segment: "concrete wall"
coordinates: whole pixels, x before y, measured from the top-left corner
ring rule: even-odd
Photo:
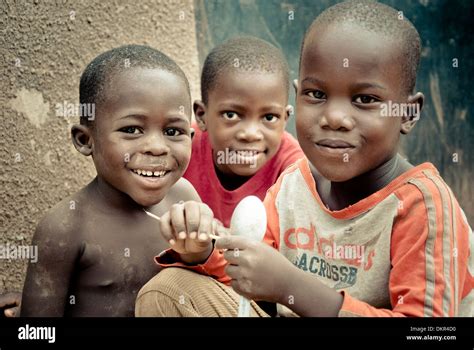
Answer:
[[[21,290],[28,261],[20,259],[1,259],[3,249],[13,246],[29,245],[36,225],[47,210],[62,199],[78,190],[94,177],[95,171],[91,159],[81,156],[70,143],[69,126],[77,121],[77,117],[67,118],[56,116],[56,103],[78,103],[78,89],[80,76],[87,63],[100,53],[117,46],[133,43],[146,44],[161,50],[177,61],[190,79],[193,97],[198,98],[199,70],[194,18],[193,0],[151,0],[106,2],[95,0],[73,2],[65,0],[16,2],[7,0],[0,3],[0,101],[1,105],[0,154],[1,169],[0,174],[0,293],[6,290]]]

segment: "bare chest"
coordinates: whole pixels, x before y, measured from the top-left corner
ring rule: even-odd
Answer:
[[[93,226],[87,224],[82,234],[81,248],[71,286],[70,295],[75,295],[75,303],[71,305],[72,314],[83,314],[89,316],[133,316],[134,303],[137,294],[141,287],[158,272],[159,268],[154,261],[154,257],[167,247],[159,232],[159,228],[148,223],[136,224],[118,220],[106,220]]]

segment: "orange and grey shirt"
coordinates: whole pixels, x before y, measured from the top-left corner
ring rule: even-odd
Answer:
[[[474,236],[465,216],[450,188],[446,185],[433,165],[425,163],[411,169],[374,194],[342,210],[332,211],[326,208],[318,194],[307,160],[303,158],[285,171],[268,191],[264,202],[267,213],[267,230],[264,241],[278,250],[296,266],[317,278],[326,285],[343,293],[344,301],[338,316],[474,316]],[[229,277],[224,274],[225,261],[221,253],[215,250],[204,264],[187,268],[210,275],[222,282],[229,283]],[[169,251],[156,260],[163,266],[177,266]]]

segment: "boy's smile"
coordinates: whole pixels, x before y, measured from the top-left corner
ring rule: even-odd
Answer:
[[[401,127],[404,122],[400,117],[381,116],[381,105],[390,101],[397,103],[406,103],[409,98],[405,92],[403,84],[400,55],[397,43],[379,34],[373,33],[352,24],[325,27],[313,30],[313,34],[309,36],[303,49],[296,101],[297,108],[296,126],[299,142],[308,159],[326,179],[336,182],[346,181],[376,168],[396,155]]]
[[[253,175],[270,159],[276,154],[280,146],[282,134],[285,128],[288,115],[288,95],[282,75],[278,73],[250,72],[226,72],[221,72],[214,88],[210,90],[207,106],[200,104],[198,109],[195,108],[197,119],[204,121],[199,124],[208,131],[210,141],[213,151],[214,162],[219,171],[228,176],[236,176],[249,177]],[[219,157],[224,154],[231,154],[232,157]],[[199,114],[205,111],[204,115]]]
[[[132,68],[112,78],[112,82],[106,86],[105,101],[101,103],[98,109],[98,116],[93,132],[93,158],[99,177],[114,188],[127,194],[137,203],[143,206],[153,205],[161,201],[169,189],[183,174],[189,162],[191,151],[190,120],[190,101],[184,81],[175,74],[159,69]]]

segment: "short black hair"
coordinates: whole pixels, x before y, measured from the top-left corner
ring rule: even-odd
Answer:
[[[145,45],[127,45],[112,49],[101,54],[92,60],[85,69],[80,79],[79,98],[81,104],[97,104],[104,101],[104,93],[107,84],[116,74],[131,68],[155,68],[167,71],[175,74],[183,79],[186,85],[189,97],[190,93],[189,83],[182,69],[177,65],[175,61],[160,51]],[[86,116],[81,116],[80,120],[81,124],[91,124],[90,119]]]
[[[351,22],[369,31],[377,33],[399,41],[401,44],[401,56],[404,57],[401,66],[406,92],[411,93],[415,87],[417,70],[419,65],[421,49],[421,40],[418,32],[412,23],[403,15],[403,19],[400,19],[400,13],[392,7],[375,1],[367,0],[350,0],[332,6],[322,12],[312,23],[305,35],[301,46],[300,65],[301,68],[301,58],[307,37],[314,31],[316,27],[324,28],[330,25]]]
[[[255,37],[247,36],[240,37],[232,38],[217,46],[208,54],[204,63],[201,78],[201,96],[204,103],[208,104],[209,91],[214,88],[218,78],[221,73],[234,69],[251,72],[251,71],[274,73],[281,73],[284,80],[287,93],[289,89],[289,70],[287,61],[282,51],[278,48],[264,40]]]

